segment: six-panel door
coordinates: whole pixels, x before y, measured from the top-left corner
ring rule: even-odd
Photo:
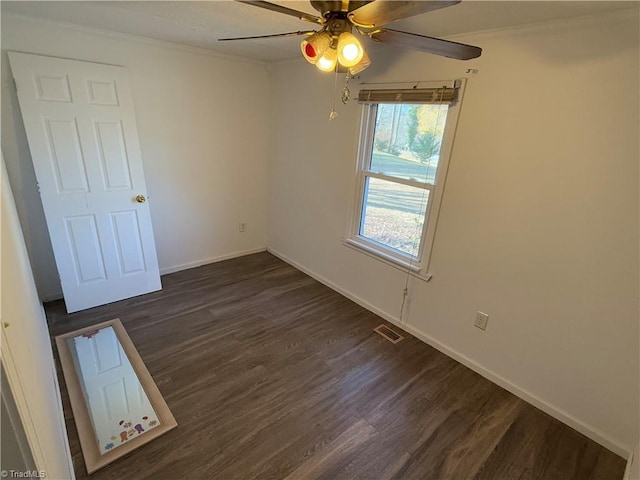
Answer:
[[[67,309],[72,312],[161,289],[157,259],[132,100],[127,71],[120,67],[13,52],[9,52],[10,63],[18,91],[18,97]]]

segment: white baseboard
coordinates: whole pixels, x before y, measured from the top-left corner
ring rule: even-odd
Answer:
[[[567,425],[620,456],[627,458],[632,450],[630,446],[628,446],[551,404],[487,368],[429,335],[399,321],[397,317],[385,312],[359,297],[345,290],[331,281],[317,274],[289,258],[285,255],[269,247],[267,251],[323,284],[353,301],[368,310],[404,330],[491,381]]]
[[[201,266],[222,261],[244,256],[266,251],[267,247],[261,247],[259,248],[232,253],[192,262],[166,268],[160,269],[160,274],[163,275],[168,274]]]
[[[60,293],[55,293],[47,294],[43,295],[40,299],[42,303],[45,303],[57,300],[59,300],[63,299],[63,295],[62,292],[58,292]]]
[[[229,254],[183,264],[166,268],[160,269],[160,275],[163,275],[173,273],[180,271],[226,260],[266,251],[267,247],[261,247],[259,248],[245,251],[235,252]],[[46,294],[41,297],[41,302],[45,303],[52,301],[59,300],[64,298],[62,292],[57,293]]]

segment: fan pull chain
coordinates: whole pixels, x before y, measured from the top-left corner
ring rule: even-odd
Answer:
[[[347,71],[344,87],[342,91],[341,98],[342,103],[346,105],[349,101],[351,97],[351,92],[349,88],[348,89],[348,84],[351,77],[350,73],[351,72]]]
[[[337,67],[336,67],[334,79],[334,87],[332,97],[332,108],[329,115],[329,119],[330,121],[335,119],[338,115],[338,114],[335,108],[336,103],[335,101],[337,94],[337,84],[338,76]]]

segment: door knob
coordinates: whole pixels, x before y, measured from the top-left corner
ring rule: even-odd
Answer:
[[[144,195],[137,195],[135,198],[136,202],[141,203],[145,203],[146,199]]]

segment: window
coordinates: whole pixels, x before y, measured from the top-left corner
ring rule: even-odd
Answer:
[[[436,223],[463,86],[461,80],[446,86],[405,90],[360,90],[359,99],[363,106],[357,176],[357,196],[347,243],[396,265],[409,268],[422,276],[426,276]]]

